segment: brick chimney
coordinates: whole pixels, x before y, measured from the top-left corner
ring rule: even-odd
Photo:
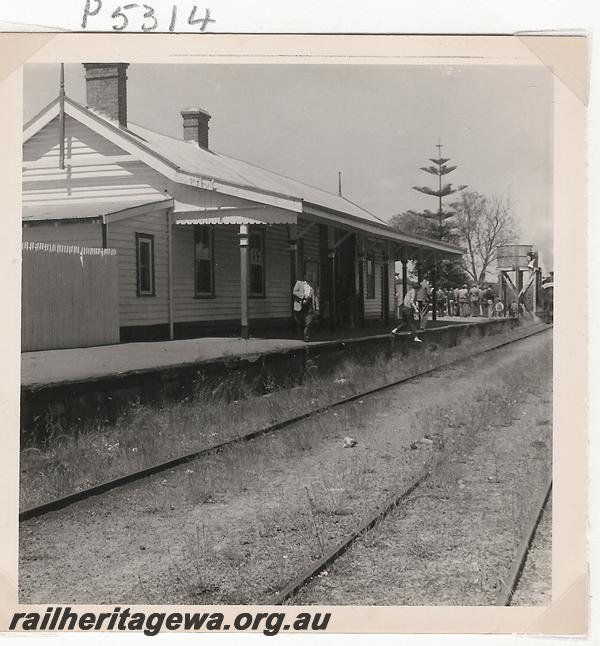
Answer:
[[[101,113],[110,119],[117,122],[121,128],[127,128],[127,78],[126,71],[129,63],[84,63],[86,83],[86,94],[88,107]]]
[[[212,116],[206,111],[200,108],[188,108],[181,111],[183,122],[183,136],[185,141],[196,141],[200,147],[208,150],[208,134],[209,128],[208,123]]]

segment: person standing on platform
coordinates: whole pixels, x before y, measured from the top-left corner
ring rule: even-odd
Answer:
[[[420,324],[419,326],[421,330],[425,329],[427,324],[429,313],[429,307],[431,299],[431,289],[427,280],[423,278],[417,290],[417,302],[420,319]]]
[[[494,306],[494,293],[490,285],[485,289],[484,294],[482,298],[482,306],[484,314],[489,318],[492,318]]]
[[[486,316],[487,309],[486,308],[486,303],[485,299],[486,287],[484,283],[479,289],[478,314],[478,316]]]
[[[450,287],[447,291],[447,316],[454,316],[455,312],[454,313],[455,307],[455,291]]]
[[[294,302],[293,304],[294,314],[300,334],[302,333],[304,341],[309,343],[310,337],[310,329],[314,317],[315,305],[315,296],[314,289],[306,279],[301,281],[297,281],[293,289],[293,294]]]
[[[469,308],[469,294],[466,283],[458,291],[459,315],[461,317],[468,317],[469,315],[468,306]]]
[[[438,315],[441,319],[444,315],[446,298],[446,294],[444,290],[440,287],[436,292],[436,304],[438,312]]]
[[[495,301],[493,307],[493,312],[492,317],[495,318],[503,318],[504,316],[504,305],[502,301],[497,297],[496,296]]]
[[[398,334],[403,327],[407,326],[415,342],[422,343],[421,339],[417,335],[417,331],[414,322],[414,315],[417,310],[418,312],[417,297],[417,293],[418,283],[413,283],[407,292],[400,307],[400,314],[401,322],[397,327],[392,330],[392,334]]]
[[[471,311],[471,316],[479,316],[480,290],[476,282],[472,286],[469,291],[469,296]]]

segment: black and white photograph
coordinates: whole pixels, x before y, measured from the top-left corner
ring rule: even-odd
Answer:
[[[269,66],[187,66],[84,62],[80,65],[39,65],[25,70],[23,161],[23,309],[22,313],[21,598],[27,602],[217,604],[452,605],[545,604],[551,588],[552,344],[553,284],[552,227],[552,75],[544,68]],[[526,559],[519,581],[513,564]]]
[[[54,606],[109,606],[97,630],[112,629],[123,606],[303,606],[302,621],[273,614],[246,627],[274,635],[281,631],[326,631],[334,607],[549,607],[553,604],[555,427],[554,322],[556,167],[557,78],[551,66],[498,61],[329,62],[140,62],[138,56],[90,58],[82,48],[79,61],[34,62],[23,65],[21,192],[21,341],[19,449],[18,603],[45,608],[36,618],[24,611],[13,629],[76,629],[77,615],[51,613]],[[220,631],[224,619],[205,616]]]

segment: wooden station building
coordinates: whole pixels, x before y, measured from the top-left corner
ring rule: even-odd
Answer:
[[[62,84],[59,96],[24,126],[23,167],[23,241],[60,243],[117,250],[118,266],[118,320],[121,341],[202,335],[240,330],[245,338],[251,329],[289,325],[292,317],[292,285],[305,274],[318,291],[320,315],[333,328],[366,324],[370,320],[389,320],[394,310],[394,261],[403,260],[405,284],[407,261],[433,254],[438,258],[461,255],[461,248],[397,231],[376,216],[343,197],[215,152],[209,145],[209,114],[201,109],[182,109],[182,139],[173,138],[134,124],[127,120],[127,67],[126,63],[86,64],[87,107],[65,96]]]

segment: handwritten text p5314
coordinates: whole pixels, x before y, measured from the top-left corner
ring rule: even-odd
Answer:
[[[110,25],[113,31],[154,32],[193,31],[207,31],[210,24],[216,22],[211,16],[209,8],[200,8],[194,4],[176,3],[169,5],[163,3],[157,8],[148,3],[130,3],[119,5],[102,0],[85,0],[81,25],[82,30],[105,30],[107,22],[105,18],[110,17]],[[98,19],[103,19],[101,26],[105,29],[99,29]]]

